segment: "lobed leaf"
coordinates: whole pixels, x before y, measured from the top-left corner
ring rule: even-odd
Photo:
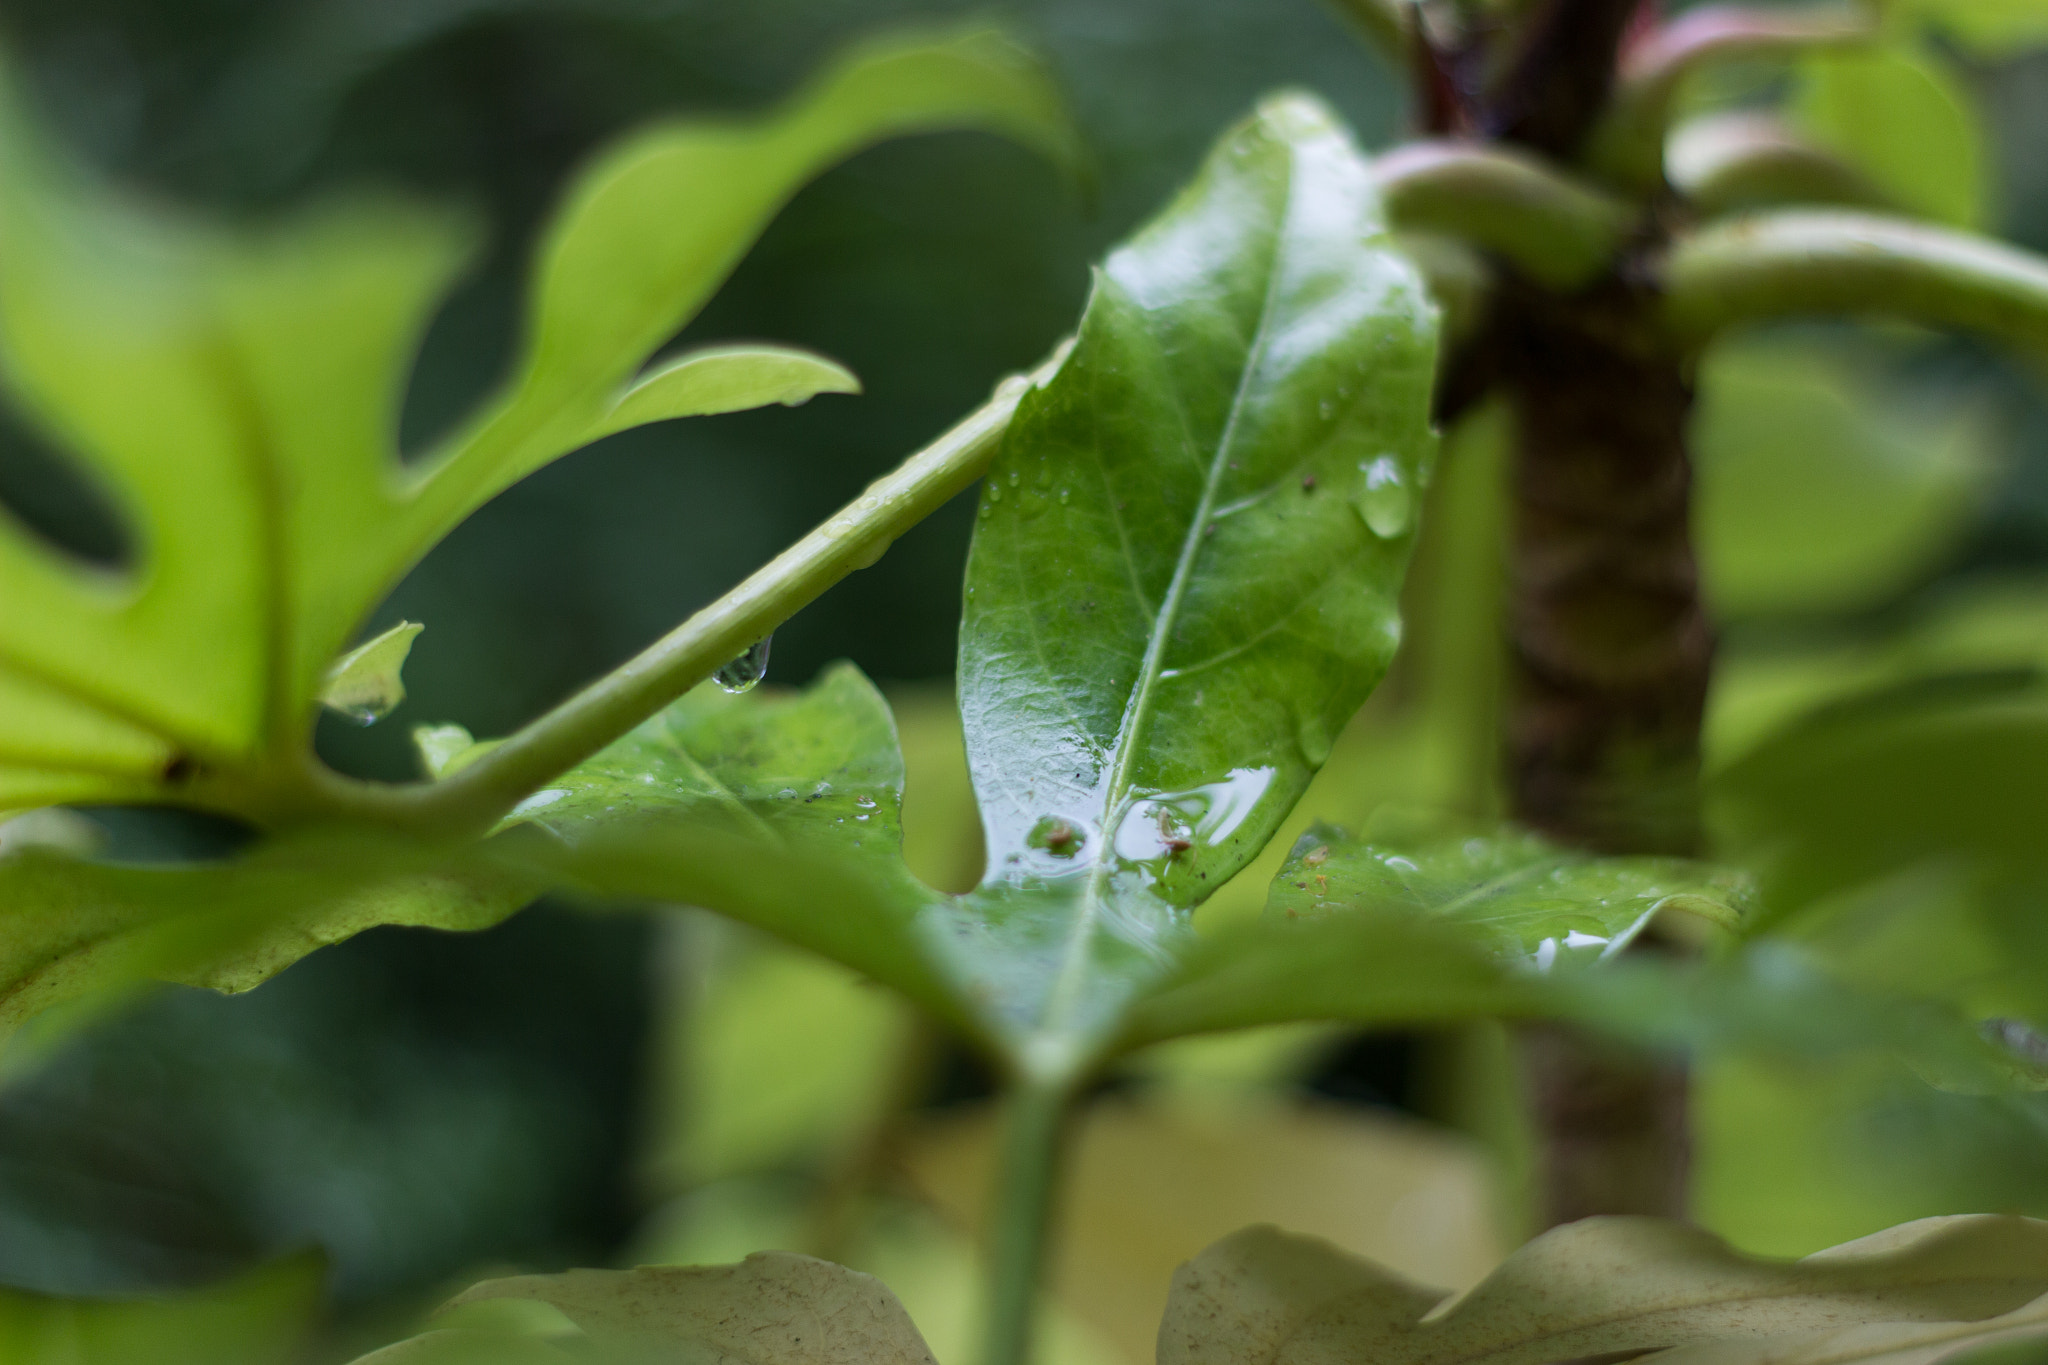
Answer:
[[[1639,1217],[1598,1217],[1555,1229],[1530,1242],[1455,1303],[1323,1243],[1260,1226],[1240,1232],[1204,1252],[1176,1274],[1160,1335],[1160,1365],[1292,1365],[1363,1358],[1379,1365],[1521,1365],[1687,1347],[1704,1360],[1776,1360],[1787,1343],[1809,1350],[1815,1330],[1882,1324],[1911,1338],[1910,1324],[1996,1323],[2048,1291],[2048,1225],[2031,1219],[1982,1215],[1921,1220],[1789,1263],[1743,1257],[1713,1235],[1687,1225]],[[2030,1321],[2048,1323],[2048,1313],[2036,1308]]]
[[[8,519],[0,527],[0,808],[74,801],[190,801],[270,818],[280,792],[305,794],[306,731],[334,662],[371,608],[429,548],[486,499],[559,455],[628,424],[854,389],[851,375],[821,358],[764,346],[687,355],[634,383],[644,359],[695,314],[784,201],[829,164],[889,136],[944,127],[984,127],[1064,151],[1072,140],[1044,77],[997,38],[974,35],[870,44],[765,119],[673,122],[633,140],[582,175],[550,229],[536,271],[527,351],[509,391],[423,463],[402,469],[394,445],[397,410],[420,333],[468,251],[471,231],[455,219],[386,201],[331,206],[260,232],[215,231],[137,208],[55,164],[12,102],[0,114],[0,348],[11,401],[104,484],[130,523],[138,561],[117,573],[75,562]]]

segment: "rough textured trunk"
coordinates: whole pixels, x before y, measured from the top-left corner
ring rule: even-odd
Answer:
[[[1656,338],[1646,297],[1618,279],[1580,297],[1562,300],[1533,290],[1510,290],[1493,328],[1496,381],[1511,402],[1517,424],[1508,630],[1511,668],[1505,739],[1512,814],[1558,841],[1604,853],[1697,854],[1699,737],[1712,653],[1712,634],[1701,607],[1689,526],[1691,472],[1683,437],[1692,394],[1677,360]],[[1606,1212],[1685,1215],[1690,1153],[1686,1070],[1677,1062],[1629,1052],[1560,1026],[1525,1030],[1521,1057],[1539,1149],[1538,1217],[1544,1227]]]

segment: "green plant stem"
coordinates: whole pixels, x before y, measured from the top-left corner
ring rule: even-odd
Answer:
[[[1632,216],[1626,204],[1565,176],[1534,155],[1449,141],[1423,141],[1402,146],[1378,158],[1372,167],[1392,225],[1401,230],[1434,232],[1454,237],[1510,261],[1529,278],[1554,289],[1571,290],[1597,276],[1618,253]]]
[[[1024,392],[1049,380],[1066,354],[1064,345],[1034,371],[1000,383],[990,400],[717,601],[698,612],[646,650],[543,715],[457,773],[438,783],[388,786],[316,773],[319,802],[288,812],[286,823],[333,817],[401,824],[417,833],[445,836],[486,829],[522,798],[623,735],[765,636],[846,576],[877,561],[893,541],[983,475]]]
[[[1039,1286],[1046,1265],[1057,1175],[1072,1088],[1066,1081],[1025,1080],[1012,1091],[1007,1101],[991,1215],[983,1365],[1029,1365]]]
[[[2048,260],[1986,238],[1882,215],[1841,211],[1784,211],[1725,220],[1674,244],[1662,269],[1665,325],[1683,345],[1701,346],[1727,327],[1782,317],[1819,314],[1889,317],[1935,327],[1975,332],[2036,355],[2048,355]]]

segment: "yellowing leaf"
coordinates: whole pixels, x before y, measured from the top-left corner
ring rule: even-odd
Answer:
[[[586,1333],[599,1350],[659,1351],[675,1359],[729,1360],[747,1365],[933,1365],[931,1354],[896,1297],[876,1279],[821,1260],[785,1252],[761,1252],[736,1265],[704,1267],[644,1267],[630,1271],[577,1270],[558,1275],[519,1277],[482,1282],[454,1300],[459,1305],[500,1298],[531,1299],[556,1307]]]
[[[1240,1232],[1204,1252],[1177,1274],[1160,1335],[1160,1365],[1306,1365],[1311,1361],[1369,1360],[1378,1365],[1516,1365],[1714,1343],[1701,1360],[1778,1361],[1772,1342],[1807,1349],[1811,1332],[1870,1324],[1976,1323],[2023,1308],[2048,1289],[2048,1222],[1986,1215],[1921,1220],[1790,1263],[1743,1257],[1713,1235],[1677,1222],[1635,1217],[1593,1218],[1554,1229],[1519,1250],[1476,1287],[1444,1309],[1442,1292],[1426,1290],[1324,1244],[1261,1226]]]

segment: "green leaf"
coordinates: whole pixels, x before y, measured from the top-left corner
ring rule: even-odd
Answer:
[[[329,672],[321,699],[323,704],[362,724],[370,724],[397,707],[406,695],[401,673],[414,641],[424,628],[416,623],[402,622],[342,657]]]
[[[2030,1219],[1979,1215],[1921,1220],[1789,1263],[1742,1257],[1713,1235],[1687,1225],[1636,1216],[1591,1218],[1550,1231],[1516,1252],[1480,1284],[1438,1313],[1447,1294],[1418,1286],[1321,1242],[1255,1226],[1214,1245],[1176,1273],[1160,1334],[1160,1365],[1284,1365],[1334,1359],[1370,1360],[1380,1365],[1454,1361],[1464,1365],[1539,1365],[1546,1361],[1682,1348],[1671,1359],[1776,1361],[1778,1348],[1802,1350],[1790,1359],[1831,1359],[1803,1353],[1818,1329],[1890,1329],[1902,1343],[1941,1321],[1960,1339],[1960,1322],[1998,1331],[2022,1315],[2048,1329],[2048,1309],[2025,1307],[2048,1289],[2048,1225]]]
[[[791,348],[758,345],[705,348],[691,351],[650,372],[628,389],[590,432],[589,439],[656,421],[745,410],[777,403],[794,407],[821,393],[858,394],[862,387],[851,371],[826,358]]]
[[[658,1352],[662,1358],[728,1360],[754,1365],[932,1365],[931,1354],[899,1301],[879,1280],[837,1265],[788,1252],[761,1252],[736,1265],[701,1267],[644,1267],[630,1271],[587,1270],[486,1281],[458,1296],[455,1305],[505,1298],[546,1302],[569,1317],[600,1351]]]
[[[1500,956],[1548,971],[1611,960],[1660,914],[1686,913],[1726,929],[1736,929],[1751,892],[1742,873],[1686,859],[1663,857],[1601,857],[1556,846],[1530,833],[1456,839],[1422,847],[1394,849],[1361,841],[1332,826],[1318,825],[1301,838],[1273,882],[1267,913],[1306,918],[1394,910],[1431,917],[1469,929]]]
[[[1801,129],[1860,169],[1900,204],[1935,221],[1966,228],[1982,223],[1987,202],[1985,138],[1968,92],[1933,53],[1911,46],[1894,44],[1810,55],[1800,65],[1801,85],[1793,110]]]
[[[560,837],[560,846],[525,849],[536,878],[562,877],[590,894],[681,902],[713,909],[864,972],[971,1032],[979,1031],[932,944],[949,907],[910,874],[901,859],[902,762],[888,705],[855,667],[839,664],[801,694],[762,689],[735,696],[707,683],[521,804],[507,821],[536,825]]]
[[[1735,615],[1864,608],[1884,601],[1923,578],[1964,534],[1993,467],[1983,424],[1970,411],[1915,408],[1889,385],[1866,378],[1808,346],[1735,341],[1715,348],[1704,361],[1692,434],[1698,462],[1697,525],[1706,590],[1720,613]]]
[[[15,1289],[0,1290],[0,1358],[12,1365],[271,1365],[284,1365],[298,1356],[321,1305],[326,1268],[318,1256],[300,1256],[257,1269],[228,1282],[170,1296],[145,1299],[67,1299]]]
[[[500,867],[489,852],[464,853],[392,839],[334,832],[279,840],[226,862],[159,867],[99,864],[33,847],[0,860],[0,999],[0,1070],[34,1058],[38,1048],[94,1011],[151,982],[174,982],[232,992],[250,989],[314,950],[383,923],[468,931],[492,926],[536,896],[542,884]],[[25,1035],[21,1026],[54,1006],[66,1007],[37,1019]]]
[[[988,480],[968,574],[961,682],[970,762],[988,829],[991,869],[980,889],[955,900],[920,885],[900,861],[901,761],[886,706],[851,668],[834,671],[803,697],[763,701],[703,689],[523,804],[513,816],[561,834],[569,851],[547,856],[590,892],[687,901],[737,917],[888,983],[1025,1067],[1067,1076],[1109,1045],[1125,1006],[1191,941],[1184,911],[1256,855],[1385,668],[1399,635],[1396,599],[1434,439],[1428,424],[1435,332],[1420,280],[1384,236],[1366,162],[1323,106],[1294,95],[1273,100],[1225,137],[1195,185],[1103,269],[1075,346],[1054,378],[1024,397]]]
[[[375,604],[426,551],[482,502],[549,461],[621,425],[847,387],[851,376],[815,358],[758,348],[687,357],[634,385],[638,367],[700,309],[783,202],[830,164],[888,136],[941,128],[982,126],[1065,152],[1072,140],[1044,77],[996,38],[972,35],[878,43],[849,55],[782,108],[761,119],[673,122],[632,139],[581,176],[547,234],[535,274],[527,350],[509,390],[426,461],[402,469],[392,435],[413,352],[436,303],[467,256],[471,232],[453,219],[382,200],[327,207],[259,232],[218,231],[144,211],[55,164],[11,102],[0,114],[0,347],[12,402],[105,485],[129,521],[140,561],[118,574],[75,562],[9,520],[0,530],[0,808],[74,801],[187,801],[266,819],[283,793],[319,803],[304,774],[310,722],[335,658]]]
[[[1919,20],[1938,30],[1972,57],[1985,60],[2010,58],[2048,45],[2048,10],[2036,0],[1893,0],[1893,12]]]
[[[1399,638],[1397,593],[1435,440],[1428,423],[1435,322],[1417,275],[1387,243],[1366,164],[1329,112],[1304,96],[1281,96],[1225,136],[1192,186],[1101,270],[1074,349],[1054,380],[1023,400],[986,484],[969,563],[959,680],[969,755],[987,833],[989,880],[968,905],[985,928],[959,944],[963,970],[988,978],[1001,1025],[1029,1052],[1040,1034],[1057,1050],[1108,1029],[1136,983],[1157,973],[1183,931],[1181,915],[1256,855],[1328,753],[1332,740],[1380,678]]]
[[[574,1365],[575,1361],[590,1365],[587,1355],[573,1355],[538,1338],[505,1331],[444,1329],[428,1332],[360,1357],[351,1365]]]

